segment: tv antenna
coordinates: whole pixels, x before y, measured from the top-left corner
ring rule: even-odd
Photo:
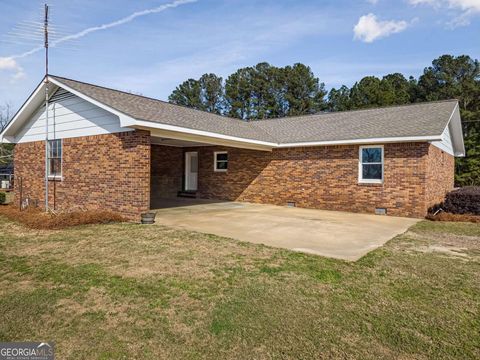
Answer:
[[[49,212],[49,158],[48,154],[49,150],[49,80],[49,48],[50,42],[54,48],[60,39],[62,43],[67,35],[64,28],[50,25],[50,6],[45,3],[43,21],[23,21],[14,26],[10,32],[5,35],[0,41],[17,45],[24,45],[33,46],[33,49],[16,57],[21,57],[39,51],[44,47],[45,55],[44,67],[45,71],[44,79],[45,91],[45,211]],[[70,42],[74,39],[67,39]],[[70,50],[75,50],[75,48],[70,48]]]
[[[45,83],[45,211],[48,212],[49,208],[49,158],[48,154],[49,150],[49,135],[48,137],[49,129],[49,89],[48,68],[49,60],[48,56],[49,42],[49,8],[48,4],[44,4],[44,37],[45,59],[45,75],[44,79]]]

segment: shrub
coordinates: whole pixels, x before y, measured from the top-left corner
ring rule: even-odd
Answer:
[[[444,202],[433,206],[429,209],[429,213],[426,218],[430,220],[439,221],[460,221],[473,222],[477,223],[480,222],[480,187],[465,187],[449,192],[446,196]]]
[[[5,192],[0,192],[0,204],[4,204],[6,201],[6,196]]]
[[[28,208],[22,211],[20,211],[17,206],[8,205],[10,206],[0,207],[0,215],[4,215],[11,220],[19,222],[33,229],[59,229],[67,227],[88,224],[103,224],[115,222],[122,222],[126,220],[119,214],[107,211],[95,210],[63,212],[57,214],[51,213],[46,213],[37,208]]]
[[[443,204],[443,210],[449,213],[458,214],[471,214],[480,215],[480,187],[466,187],[460,189],[449,192],[446,196],[445,200]]]

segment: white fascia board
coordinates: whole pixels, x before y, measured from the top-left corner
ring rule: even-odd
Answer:
[[[290,143],[286,143],[278,144],[277,148],[300,147],[325,146],[334,145],[364,144],[375,144],[390,143],[413,142],[422,142],[437,141],[441,140],[441,134],[437,136],[422,136],[400,137],[376,138],[353,139],[349,140],[336,140],[330,141],[308,142]]]
[[[455,106],[443,131],[444,133],[448,127],[449,128],[450,134],[453,150],[453,156],[458,157],[465,157],[466,153],[464,143],[463,135],[463,131],[462,127],[458,100]]]
[[[449,122],[447,126],[449,126],[450,134],[454,151],[454,155],[458,157],[464,157],[466,154],[464,143],[463,132],[458,102],[453,112]]]
[[[187,128],[178,126],[159,123],[141,120],[136,120],[134,125],[128,125],[134,127],[140,127],[144,129],[147,128],[171,131],[212,138],[243,143],[258,145],[268,147],[277,147],[278,143],[274,143],[257,140],[243,138],[227,135],[206,131]]]
[[[111,113],[118,116],[120,120],[120,127],[128,127],[136,122],[135,119],[119,111],[96,100],[76,90],[75,90],[59,81],[58,81],[53,78],[49,77],[49,81],[58,86],[83,99]]]

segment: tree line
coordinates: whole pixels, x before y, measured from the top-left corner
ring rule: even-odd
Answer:
[[[253,66],[239,69],[224,80],[215,74],[204,74],[198,79],[189,79],[177,86],[168,98],[171,103],[182,105],[201,110],[245,120],[250,120],[312,114],[324,111],[343,111],[458,98],[461,113],[467,157],[456,159],[456,182],[458,186],[480,185],[480,65],[478,60],[465,55],[458,56],[444,55],[433,60],[431,66],[426,67],[418,79],[411,76],[407,79],[402,73],[389,74],[382,77],[368,76],[363,78],[350,87],[344,85],[327,91],[324,84],[314,74],[308,66],[298,63],[291,66],[277,67],[264,62]]]

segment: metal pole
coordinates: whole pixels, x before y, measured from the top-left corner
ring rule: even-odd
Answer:
[[[48,16],[48,6],[46,3],[45,6],[44,33],[45,60],[45,119],[46,123],[45,132],[46,130],[45,139],[45,211],[48,212],[49,202],[49,193],[48,188],[49,186],[48,179],[48,133],[49,129],[48,122],[49,91],[48,88],[49,83],[48,78]]]

